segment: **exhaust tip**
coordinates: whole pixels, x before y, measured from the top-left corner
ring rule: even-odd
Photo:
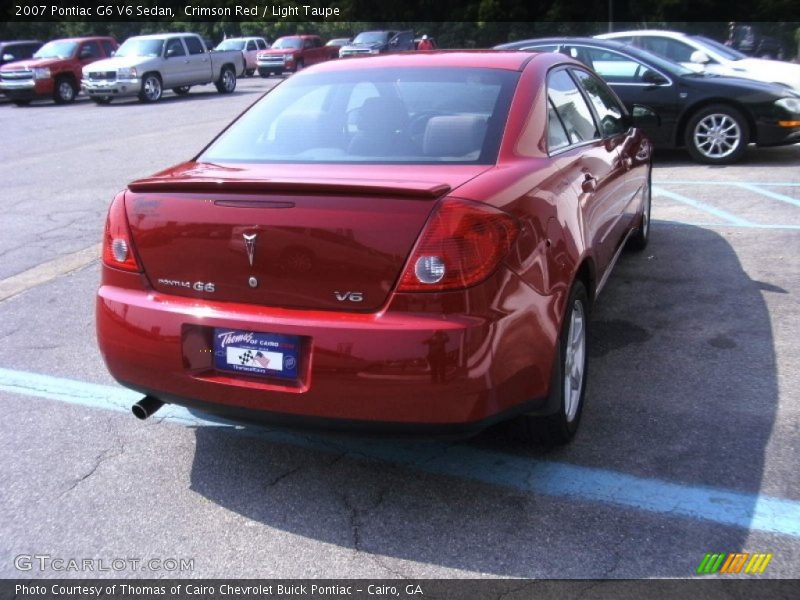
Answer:
[[[157,411],[163,406],[163,402],[156,398],[151,396],[146,396],[130,408],[135,417],[141,420],[145,420]]]

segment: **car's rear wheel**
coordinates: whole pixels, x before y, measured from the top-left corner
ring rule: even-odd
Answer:
[[[746,120],[740,111],[730,106],[724,105],[711,105],[700,110],[691,117],[687,125],[685,136],[686,147],[694,160],[708,164],[729,164],[740,160],[744,155],[749,139],[749,128]]]
[[[191,86],[181,86],[179,87],[173,88],[173,92],[178,95],[186,95],[189,93]]]
[[[226,66],[223,67],[218,80],[215,85],[219,93],[228,94],[233,92],[236,87],[236,75],[232,67]]]
[[[587,350],[589,315],[589,303],[587,289],[581,281],[577,279],[571,289],[557,349],[557,354],[551,379],[550,402],[559,407],[557,413],[547,416],[538,416],[524,415],[520,418],[527,438],[532,441],[549,446],[563,445],[571,441],[577,431],[582,413],[586,388],[588,356]]]
[[[60,77],[55,82],[53,96],[54,101],[58,104],[68,104],[73,102],[78,92],[77,87],[73,81],[68,77]]]
[[[642,191],[642,209],[638,227],[628,240],[627,247],[632,250],[639,251],[644,250],[648,244],[650,233],[650,223],[652,195],[651,178],[651,170],[648,168],[648,175]]]
[[[139,99],[143,102],[153,103],[161,99],[163,92],[162,82],[160,78],[157,74],[151,73],[144,76],[140,93],[139,94]]]

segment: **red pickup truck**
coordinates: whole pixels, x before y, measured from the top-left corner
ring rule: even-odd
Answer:
[[[36,99],[52,98],[56,103],[65,104],[73,102],[80,89],[82,68],[91,63],[111,56],[118,46],[117,42],[112,37],[85,37],[54,40],[41,47],[32,58],[9,63],[0,67],[0,91],[16,104],[22,106]]]
[[[262,77],[268,77],[272,74],[280,74],[285,71],[295,72],[306,66],[325,61],[338,57],[338,46],[326,46],[318,35],[294,35],[279,38],[273,43],[270,49],[258,52],[257,57],[257,70]]]

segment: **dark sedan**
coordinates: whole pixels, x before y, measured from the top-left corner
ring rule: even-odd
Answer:
[[[496,49],[510,49],[559,52],[580,60],[602,76],[633,113],[650,108],[659,117],[644,126],[657,148],[685,147],[696,161],[712,164],[731,163],[741,159],[749,142],[764,146],[784,145],[800,142],[800,95],[780,86],[737,78],[698,73],[643,50],[612,41],[587,38],[541,38],[500,45]]]

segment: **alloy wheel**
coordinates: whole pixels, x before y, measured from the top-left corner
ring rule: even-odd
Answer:
[[[575,419],[580,403],[585,373],[586,353],[586,318],[583,303],[576,298],[571,313],[565,357],[564,380],[564,409],[567,422],[571,422]]]
[[[733,154],[743,142],[742,130],[738,122],[728,114],[722,113],[712,113],[704,117],[696,124],[693,134],[693,139],[696,150],[709,159],[723,159]]]

